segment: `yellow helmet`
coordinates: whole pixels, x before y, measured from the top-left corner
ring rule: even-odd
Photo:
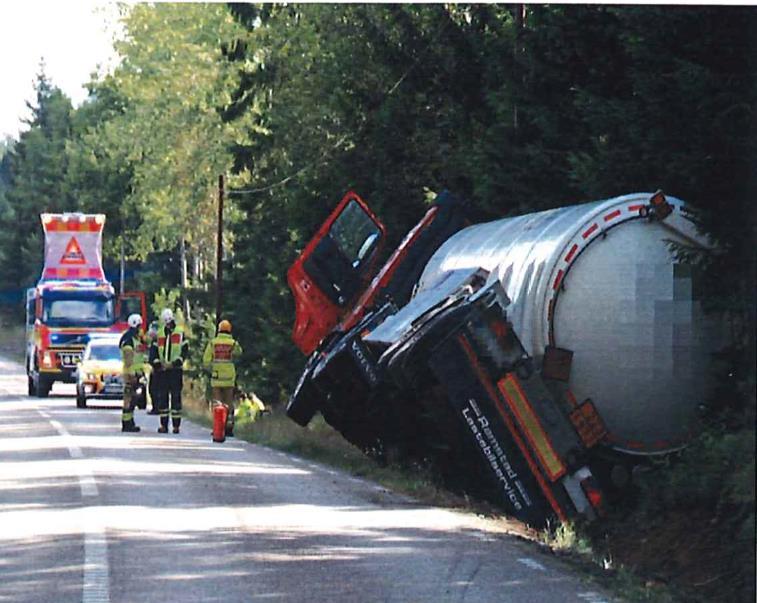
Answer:
[[[218,332],[221,333],[231,333],[232,329],[232,325],[229,321],[224,319],[224,320],[220,321],[218,325]]]

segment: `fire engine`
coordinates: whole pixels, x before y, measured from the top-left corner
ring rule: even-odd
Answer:
[[[143,292],[128,292],[117,297],[112,285],[105,277],[102,265],[102,235],[106,215],[73,213],[53,214],[43,213],[41,219],[45,235],[44,265],[38,285],[26,291],[26,368],[28,379],[28,392],[30,396],[47,397],[54,382],[75,383],[76,369],[91,334],[98,333],[120,333],[127,329],[126,318],[133,312],[140,313],[146,323],[146,306]]]

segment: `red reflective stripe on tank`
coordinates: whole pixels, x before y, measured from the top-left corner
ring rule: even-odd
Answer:
[[[604,221],[607,222],[617,217],[621,214],[621,210],[618,209],[604,216]]]
[[[563,277],[564,273],[565,272],[561,269],[560,269],[557,274],[553,284],[553,288],[555,291],[559,287]]]
[[[476,373],[505,423],[513,439],[520,450],[538,484],[553,510],[561,521],[566,521],[566,516],[544,478],[539,468],[529,452],[512,419],[504,408],[500,396],[481,366],[467,338],[461,334],[458,338]]]
[[[181,343],[181,334],[179,333],[173,333],[170,340],[172,344],[176,344]]]
[[[584,239],[588,238],[591,234],[597,230],[598,226],[595,222],[592,226],[587,229],[582,235]]]
[[[161,347],[165,346],[166,339],[165,336],[161,336],[163,337],[158,337],[158,345]]]
[[[645,206],[644,204],[635,204],[637,205],[632,205],[628,206],[628,211],[633,212],[637,212]]]
[[[571,249],[565,257],[564,260],[569,263],[571,261],[575,254],[578,249],[578,245],[574,244]]]

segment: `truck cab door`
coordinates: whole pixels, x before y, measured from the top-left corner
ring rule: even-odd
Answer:
[[[119,325],[126,325],[128,318],[132,313],[140,314],[142,318],[142,324],[147,326],[147,309],[144,291],[131,291],[120,294],[117,300],[116,307],[116,324]],[[126,330],[126,326],[122,330]]]
[[[295,299],[296,315],[293,337],[295,344],[306,354],[311,353],[351,307],[351,303],[357,298],[373,275],[379,251],[385,238],[385,229],[368,207],[354,192],[348,192],[288,270],[287,280]]]

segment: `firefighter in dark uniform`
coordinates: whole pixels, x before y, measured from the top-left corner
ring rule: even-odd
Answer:
[[[169,415],[172,421],[173,433],[178,434],[180,430],[182,407],[183,365],[188,353],[188,343],[182,328],[176,324],[173,313],[170,309],[164,309],[161,314],[161,323],[158,328],[157,338],[153,342],[150,348],[150,364],[153,369],[152,376],[155,381],[155,390],[158,400],[158,409],[160,421],[159,433],[167,433]]]
[[[128,329],[122,336],[119,342],[123,366],[122,377],[124,385],[122,419],[122,432],[140,432],[140,427],[136,426],[134,420],[134,412],[136,401],[135,397],[137,387],[144,374],[145,354],[147,350],[144,335],[141,331],[142,319],[139,314],[133,314],[128,317]]]
[[[158,415],[158,394],[156,393],[155,382],[153,378],[153,370],[152,366],[148,361],[146,365],[149,371],[148,380],[148,387],[149,399],[151,404],[151,408],[148,414],[153,415]],[[160,323],[156,320],[150,323],[147,333],[146,339],[149,350],[153,343],[153,342],[157,341],[158,325]]]

